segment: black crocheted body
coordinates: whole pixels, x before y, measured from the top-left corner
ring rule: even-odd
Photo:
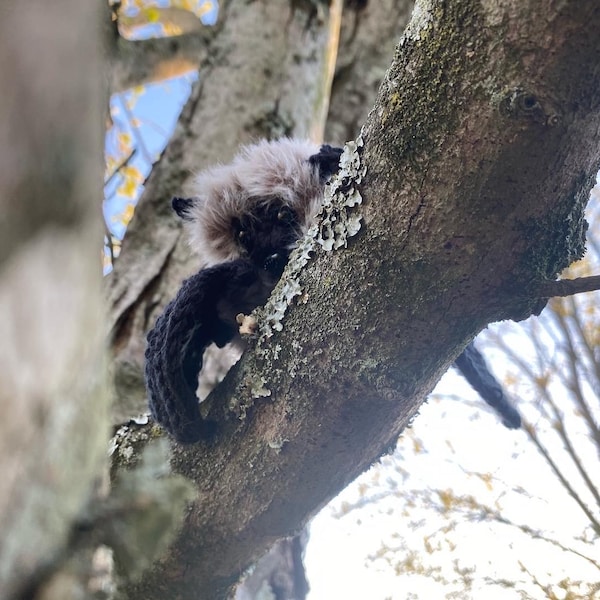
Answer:
[[[247,314],[266,301],[276,281],[266,272],[258,270],[250,261],[239,259],[205,269],[184,281],[177,295],[167,306],[148,335],[146,352],[145,376],[150,408],[153,418],[181,443],[192,443],[212,437],[216,423],[202,419],[196,391],[204,351],[213,342],[222,347],[239,336],[235,316],[240,313]]]
[[[169,303],[148,335],[145,374],[151,412],[155,420],[180,442],[191,443],[212,437],[217,424],[201,417],[196,391],[205,349],[213,342],[221,347],[238,337],[237,313],[248,314],[266,301],[283,271],[291,250],[302,231],[306,231],[314,218],[314,207],[324,191],[326,181],[339,167],[341,149],[326,145],[319,147],[293,139],[261,143],[243,150],[230,166],[207,171],[203,179],[205,188],[203,197],[175,198],[172,203],[173,209],[199,236],[222,263],[203,270],[185,281],[173,301]],[[508,428],[520,427],[520,417],[487,367],[482,356],[471,342],[454,364],[483,399],[499,413]],[[228,260],[238,252],[242,258]]]

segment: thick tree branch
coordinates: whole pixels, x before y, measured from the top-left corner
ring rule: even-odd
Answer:
[[[106,46],[109,59],[109,85],[111,93],[116,93],[132,87],[178,75],[191,70],[196,70],[208,57],[210,44],[221,28],[221,19],[215,26],[209,27],[204,26],[198,17],[192,13],[181,9],[155,9],[163,15],[173,15],[182,20],[176,24],[181,31],[181,35],[166,37],[137,40],[130,40],[122,36],[123,31],[119,21],[123,16],[114,14],[112,9],[104,12],[104,24],[109,31],[106,37]],[[230,0],[226,0],[220,3],[220,12],[226,13]]]
[[[180,35],[188,33],[201,32],[204,26],[199,16],[189,10],[177,7],[168,6],[166,7],[155,6],[150,8],[153,22],[159,22],[168,28],[177,31]],[[130,16],[126,15],[123,11],[119,10],[118,15],[119,28],[123,34],[133,33],[136,28],[146,26],[151,24],[148,16],[147,11],[139,11],[136,15]]]
[[[600,99],[595,92],[600,86],[600,11],[595,0],[562,2],[559,9],[552,0],[504,0],[490,4],[471,0],[450,3],[441,0],[419,3],[365,126],[362,161],[368,170],[363,185],[362,230],[350,247],[329,253],[320,249],[299,278],[303,301],[287,310],[283,332],[248,352],[204,405],[210,416],[222,424],[222,432],[214,446],[174,447],[173,467],[197,482],[198,498],[172,551],[136,589],[141,598],[194,595],[216,598],[225,594],[241,569],[276,539],[300,528],[323,504],[390,447],[444,371],[474,334],[492,320],[526,317],[538,308],[535,291],[583,252],[583,210],[599,163]],[[266,397],[252,398],[257,383]]]
[[[595,291],[600,289],[600,276],[591,276],[572,279],[563,279],[555,281],[545,282],[540,285],[539,292],[539,296],[543,298],[560,297],[564,297],[586,292]]]
[[[134,41],[118,38],[112,57],[110,76],[110,93],[116,93],[140,85],[161,80],[198,69],[199,65],[207,58],[209,45],[216,32],[211,28],[203,28],[200,32],[171,37],[156,38]]]

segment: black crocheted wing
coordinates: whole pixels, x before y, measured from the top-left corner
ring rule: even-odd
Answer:
[[[145,376],[150,408],[153,418],[181,443],[191,443],[210,438],[215,432],[215,423],[202,419],[196,392],[204,351],[214,341],[220,348],[233,340],[238,334],[235,316],[240,313],[248,314],[255,308],[265,302],[273,286],[249,261],[239,259],[202,270],[185,281],[176,296],[166,307],[147,337]]]

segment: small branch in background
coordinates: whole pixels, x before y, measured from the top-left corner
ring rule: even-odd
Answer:
[[[591,276],[572,279],[564,279],[556,281],[552,281],[544,282],[540,287],[539,296],[543,298],[559,297],[564,297],[580,293],[599,290],[600,288],[600,276]]]
[[[129,155],[125,157],[123,161],[119,164],[107,178],[104,183],[104,186],[108,185],[120,171],[123,168],[129,164],[135,155],[137,151],[137,147],[133,147]]]
[[[559,311],[555,311],[554,314],[566,345],[565,352],[569,374],[565,384],[567,388],[572,394],[572,398],[580,413],[588,429],[590,437],[594,442],[597,448],[600,449],[600,430],[593,410],[582,389],[583,384],[580,381],[580,369],[577,368],[581,362],[579,355],[579,350],[580,344],[578,340],[574,340],[570,329],[564,314]]]
[[[115,251],[113,241],[113,236],[105,222],[104,226],[105,230],[105,244],[108,249],[110,258],[111,265],[114,265],[115,257]]]
[[[525,423],[523,427],[529,438],[534,444],[554,473],[564,488],[577,504],[586,516],[590,525],[597,534],[600,534],[600,523],[596,518],[590,509],[581,497],[576,491],[552,457],[546,447],[542,444],[537,435],[534,428],[531,424]]]
[[[124,94],[118,94],[117,97],[120,104],[130,124],[131,130],[137,143],[137,148],[142,152],[144,160],[150,164],[154,162],[145,144],[144,139],[135,123],[135,118],[130,108],[124,98]]]
[[[578,310],[574,298],[569,298],[569,309],[571,313],[571,317],[570,321],[575,329],[579,347],[582,348],[587,358],[589,368],[586,371],[590,385],[596,390],[600,389],[600,362],[596,360],[595,350],[597,345],[594,342],[593,329],[588,326],[584,321]]]
[[[206,28],[199,15],[186,9],[175,7],[164,7],[152,6],[138,12],[137,14],[130,16],[120,10],[117,13],[119,30],[122,35],[127,38],[134,38],[135,34],[137,28],[144,27],[156,23],[160,23],[172,35],[182,35],[190,33],[197,33]]]

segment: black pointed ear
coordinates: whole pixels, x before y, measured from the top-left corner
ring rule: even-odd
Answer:
[[[329,145],[322,145],[318,154],[312,155],[309,159],[309,163],[318,167],[319,171],[320,179],[323,182],[339,170],[339,159],[344,149],[338,147],[334,147]]]
[[[191,220],[191,215],[190,217],[189,211],[194,203],[193,198],[189,198],[173,197],[171,204],[173,209],[181,219],[186,220]]]

